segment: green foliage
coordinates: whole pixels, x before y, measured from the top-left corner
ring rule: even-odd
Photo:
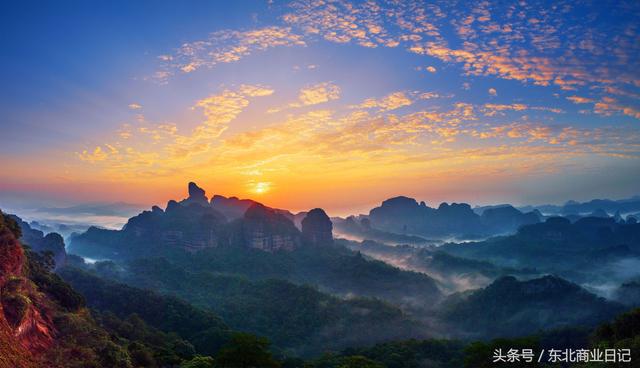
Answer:
[[[447,321],[457,327],[474,334],[478,337],[501,337],[521,336],[535,333],[542,329],[554,329],[573,325],[577,326],[594,327],[599,323],[610,319],[622,310],[622,306],[608,301],[588,292],[577,285],[555,276],[545,276],[541,278],[522,281],[518,281],[515,277],[507,276],[497,280],[486,288],[463,294],[454,295],[448,298],[441,308],[441,316]],[[497,325],[495,321],[502,321]]]
[[[261,280],[274,278],[287,280],[299,284],[310,284],[337,294],[375,297],[395,303],[416,304],[432,303],[442,297],[433,279],[424,274],[401,270],[383,262],[371,260],[342,246],[302,247],[291,252],[279,252],[271,253],[239,247],[215,248],[207,249],[196,254],[172,259],[173,263],[187,269],[194,269],[231,274],[239,274],[253,280]]]
[[[214,368],[216,367],[214,359],[210,357],[206,356],[195,356],[195,357],[188,361],[183,362],[180,366],[180,368]]]
[[[85,306],[85,300],[83,296],[74,290],[70,285],[63,281],[61,277],[56,274],[51,272],[52,268],[52,255],[49,253],[39,253],[31,251],[27,248],[25,252],[28,262],[28,271],[30,279],[37,285],[40,290],[46,293],[53,299],[58,302],[60,306],[70,313],[76,311]]]
[[[221,319],[211,312],[195,307],[175,297],[161,295],[151,291],[136,288],[104,280],[79,269],[65,268],[58,272],[67,281],[84,294],[90,306],[100,311],[110,311],[120,318],[126,318],[132,314],[137,314],[138,318],[150,325],[162,331],[175,333],[195,345],[197,352],[204,354],[213,354],[224,344],[228,341],[231,332]]]
[[[313,368],[386,368],[386,366],[381,363],[360,355],[350,355],[348,356],[327,354],[312,363]]]
[[[340,349],[357,344],[369,344],[391,339],[419,335],[423,330],[421,325],[407,317],[400,309],[378,300],[358,298],[344,300],[321,292],[310,286],[299,286],[283,280],[271,280],[251,281],[239,276],[219,274],[194,270],[164,259],[140,259],[130,263],[122,280],[126,283],[178,296],[198,306],[209,308],[219,314],[231,328],[269,337],[277,348],[286,350],[289,354],[306,356],[316,354],[328,349]],[[202,345],[194,335],[188,339],[199,349]],[[93,282],[88,285],[88,296],[94,293]],[[210,350],[197,350],[205,354],[211,354]],[[70,280],[80,290],[86,289]]]
[[[99,313],[95,311],[96,317],[101,327],[120,340],[127,348],[132,361],[137,366],[159,366],[176,365],[185,359],[189,359],[195,355],[195,349],[191,344],[172,333],[168,334],[161,331],[147,324],[138,316],[134,314],[122,320],[112,313]]]
[[[411,339],[409,340],[383,343],[364,348],[350,348],[345,350],[343,354],[349,356],[353,355],[364,356],[375,361],[382,363],[385,367],[394,368],[420,367],[425,364],[435,367],[449,367],[462,365],[464,343],[453,340],[439,340],[435,339],[421,340]]]
[[[599,326],[593,334],[592,339],[591,347],[603,349],[611,348],[620,349],[630,349],[631,353],[631,362],[636,362],[640,361],[640,308],[629,311],[619,316],[614,321]],[[590,363],[583,366],[588,367],[625,367],[630,366],[629,363]]]
[[[217,367],[224,368],[278,368],[281,366],[279,362],[275,360],[269,350],[269,343],[267,339],[244,333],[235,333],[230,342],[219,351],[215,359]]]

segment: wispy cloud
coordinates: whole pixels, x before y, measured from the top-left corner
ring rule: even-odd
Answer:
[[[271,26],[262,28],[244,31],[230,30],[224,30],[211,33],[207,39],[189,42],[182,45],[172,54],[160,55],[161,68],[153,77],[158,80],[163,81],[177,72],[189,73],[204,67],[212,67],[220,63],[228,63],[237,61],[255,52],[265,50],[276,47],[305,46],[306,44],[301,35],[295,33],[288,27]]]
[[[117,133],[118,140],[75,153],[80,160],[94,164],[100,162],[104,163],[106,171],[112,171],[131,174],[130,170],[141,169],[148,169],[169,170],[198,155],[209,152],[226,129],[231,121],[235,120],[238,116],[249,104],[250,99],[272,95],[274,91],[268,87],[257,85],[242,85],[234,90],[226,89],[220,93],[211,95],[195,102],[191,109],[200,110],[205,118],[203,122],[197,126],[188,134],[180,133],[178,125],[174,123],[165,123],[155,124],[142,121],[135,125],[126,123],[122,126]]]
[[[373,108],[377,109],[381,111],[388,111],[397,109],[405,106],[409,106],[413,104],[413,100],[407,96],[404,92],[395,92],[383,97],[379,99],[371,98],[367,99],[360,104],[352,107],[356,108],[367,109]]]
[[[271,108],[266,112],[271,113],[275,113],[290,108],[296,108],[315,105],[337,100],[340,98],[341,90],[339,86],[331,82],[322,82],[302,88],[299,92],[297,101],[289,103],[288,105],[280,107],[275,107]]]

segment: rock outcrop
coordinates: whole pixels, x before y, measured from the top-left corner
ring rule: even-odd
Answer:
[[[188,194],[189,194],[188,198],[182,201],[181,204],[186,205],[193,204],[197,204],[203,206],[209,206],[209,202],[207,198],[205,193],[206,193],[204,189],[200,188],[197,184],[193,182],[189,182],[188,187]]]
[[[25,263],[25,254],[17,238],[21,235],[18,224],[11,218],[0,213],[0,366],[7,367],[28,367],[33,366],[30,362],[34,361],[36,356],[52,346],[55,330],[49,309],[42,293],[39,292],[25,274],[23,267]]]
[[[240,238],[240,243],[247,247],[259,249],[270,252],[282,250],[289,251],[295,249],[300,243],[300,234],[293,222],[283,215],[272,209],[257,203],[249,208],[245,213],[241,221]]]
[[[404,197],[395,197],[382,202],[381,206],[372,209],[369,214],[372,227],[396,233],[418,235],[429,237],[456,236],[466,238],[482,237],[504,233],[513,233],[521,226],[539,222],[540,218],[538,214],[531,212],[526,214],[510,206],[502,206],[485,209],[482,216],[478,215],[467,203],[442,203],[436,208],[429,207],[423,202],[418,203],[415,199]]]
[[[481,220],[483,224],[498,233],[505,232],[512,232],[524,225],[534,224],[540,222],[541,218],[539,217],[538,213],[534,212],[523,213],[512,206],[508,205],[486,209],[481,216]]]
[[[333,228],[332,222],[325,212],[325,211],[319,208],[315,208],[308,212],[306,216],[301,222],[302,228],[302,237],[305,244],[315,246],[329,245],[333,244],[333,236],[332,232]]]

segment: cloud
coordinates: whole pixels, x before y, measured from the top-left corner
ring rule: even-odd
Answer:
[[[360,104],[352,107],[354,108],[369,109],[374,108],[380,111],[388,111],[397,109],[405,106],[409,106],[413,104],[413,100],[406,95],[405,92],[396,92],[388,95],[384,97],[379,99],[371,98],[367,99]]]
[[[134,110],[138,110],[142,108],[142,105],[136,103],[132,103],[128,105],[129,109]]]
[[[447,63],[460,65],[465,74],[475,76],[490,76],[543,86],[555,86],[562,90],[573,91],[594,86],[624,91],[621,87],[636,84],[638,79],[631,60],[637,60],[640,54],[636,36],[638,27],[628,14],[640,11],[637,4],[613,6],[609,9],[616,17],[616,23],[598,21],[599,10],[596,3],[555,4],[550,8],[542,3],[521,2],[508,5],[496,2],[480,2],[472,6],[454,2],[435,4],[425,4],[418,2],[364,2],[355,4],[340,0],[324,2],[295,1],[291,6],[292,11],[284,15],[283,20],[310,39],[317,37],[336,43],[353,43],[366,47],[402,47],[412,53],[434,57]],[[445,36],[443,30],[452,26],[456,33]]]
[[[204,67],[210,68],[220,63],[228,63],[237,61],[255,52],[267,50],[276,47],[305,46],[305,42],[301,36],[295,33],[288,27],[271,26],[262,28],[244,31],[230,30],[224,30],[211,33],[207,39],[183,43],[172,55],[160,55],[161,68],[154,76],[156,80],[164,81],[176,72],[189,73]]]
[[[101,146],[96,146],[93,151],[90,151],[84,150],[80,153],[76,154],[81,160],[93,163],[106,160],[108,156],[109,155],[105,152],[104,152]]]
[[[437,71],[435,67],[431,66],[427,66],[429,67],[426,67],[426,69],[428,72],[435,73]]]
[[[230,125],[248,126],[253,118],[242,113],[253,100],[274,94],[273,88],[257,85],[240,85],[202,98],[193,103],[192,108],[203,116],[202,122],[191,130],[174,123],[154,123],[149,121],[129,123],[116,132],[114,137],[76,154],[81,164],[96,170],[96,174],[112,178],[151,178],[155,181],[170,180],[186,177],[206,177],[234,183],[233,191],[246,190],[247,195],[259,193],[270,196],[286,183],[288,187],[308,190],[309,185],[344,183],[347,172],[349,182],[362,188],[373,181],[387,180],[391,177],[416,178],[416,173],[426,173],[442,178],[469,178],[471,174],[499,178],[506,172],[524,174],[557,170],[563,165],[574,164],[577,158],[592,161],[597,157],[609,157],[617,160],[640,159],[640,138],[636,130],[617,127],[581,128],[565,124],[552,124],[525,118],[527,112],[537,107],[524,104],[473,104],[452,100],[421,104],[419,100],[440,97],[433,92],[403,91],[380,97],[367,98],[362,102],[368,107],[332,104],[330,110],[317,103],[314,109],[294,110],[284,116],[272,116],[269,123],[256,128],[227,130]],[[508,123],[499,116],[486,116],[487,111],[510,111]],[[411,102],[412,109],[393,108]]]
[[[627,106],[620,103],[618,99],[606,96],[599,101],[595,103],[594,108],[594,112],[601,115],[607,116],[611,116],[615,114],[621,114],[632,117],[636,119],[640,119],[640,110],[632,106]]]
[[[298,98],[298,105],[303,106],[307,106],[314,105],[330,101],[339,99],[341,91],[338,86],[330,82],[326,82],[314,85],[301,89]]]
[[[340,98],[341,90],[339,86],[331,82],[325,82],[307,86],[299,90],[298,100],[285,106],[277,107],[273,107],[267,110],[267,113],[276,113],[289,108],[296,108],[315,105],[339,99]]]
[[[495,88],[489,88],[488,91],[489,95],[493,96],[497,96],[497,92]]]
[[[118,130],[117,135],[118,140],[97,146],[91,150],[85,149],[75,155],[81,160],[92,164],[105,163],[107,171],[113,171],[123,174],[127,173],[131,174],[130,169],[146,170],[163,168],[167,170],[175,169],[177,165],[181,165],[187,160],[211,151],[220,137],[227,129],[230,122],[236,119],[247,106],[252,98],[268,96],[274,93],[273,89],[259,85],[242,85],[234,90],[226,89],[219,93],[210,95],[195,102],[192,109],[201,111],[205,119],[187,134],[180,133],[178,125],[174,123],[163,123],[155,124],[144,121],[138,122],[135,126],[131,124],[125,124]]]
[[[483,105],[483,109],[485,116],[494,116],[505,111],[522,111],[529,110],[540,111],[544,111],[559,114],[565,112],[558,108],[547,107],[541,106],[530,106],[526,104],[519,103],[509,104],[496,104],[488,103]]]
[[[594,102],[594,100],[589,98],[577,96],[573,95],[575,96],[571,96],[567,97],[568,100],[576,104],[581,104],[590,103]]]

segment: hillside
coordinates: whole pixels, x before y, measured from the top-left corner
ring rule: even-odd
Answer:
[[[185,268],[174,264],[165,258],[131,260],[124,269],[101,272],[105,276],[109,275],[121,282],[140,288],[154,290],[167,295],[174,295],[199,307],[213,311],[222,317],[231,328],[269,337],[277,347],[296,355],[314,355],[326,350],[340,349],[349,346],[358,346],[410,336],[424,336],[427,332],[424,325],[406,315],[398,308],[374,299],[354,298],[345,300],[323,293],[310,286],[299,286],[283,280],[267,279],[260,281],[251,281],[243,277]],[[100,269],[100,264],[96,264],[96,269]]]
[[[441,306],[441,314],[444,320],[453,327],[461,330],[470,337],[510,337],[528,335],[544,329],[550,330],[563,327],[576,326],[589,327],[608,320],[624,310],[622,305],[600,298],[588,292],[577,285],[555,276],[545,276],[541,278],[521,281],[510,275],[497,280],[485,288],[451,296]]]

